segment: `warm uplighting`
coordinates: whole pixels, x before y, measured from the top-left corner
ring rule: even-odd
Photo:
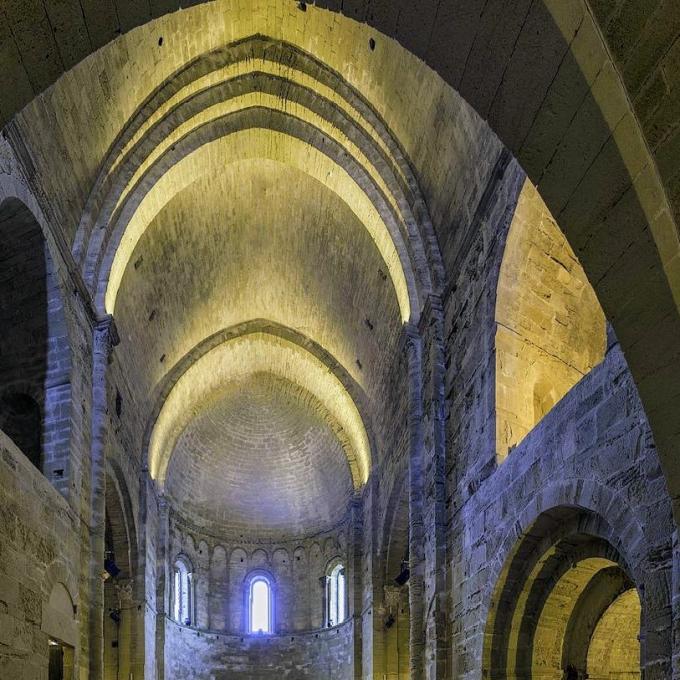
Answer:
[[[226,342],[211,350],[192,365],[182,376],[169,394],[156,420],[150,440],[148,457],[151,476],[163,488],[170,458],[177,439],[197,410],[232,382],[259,372],[270,373],[298,385],[316,397],[326,409],[331,427],[337,431],[339,427],[347,444],[345,448],[355,488],[361,488],[366,481],[370,470],[371,458],[368,436],[359,411],[350,394],[333,372],[310,352],[294,343],[277,336],[258,332],[245,335]]]

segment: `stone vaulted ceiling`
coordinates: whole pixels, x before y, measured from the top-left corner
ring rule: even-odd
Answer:
[[[77,66],[21,114],[17,125],[35,129],[34,164],[65,228],[65,234],[100,314],[113,314],[122,341],[115,358],[127,380],[121,388],[136,410],[131,438],[157,484],[193,522],[217,522],[221,529],[241,529],[250,522],[264,531],[299,534],[336,524],[384,455],[381,447],[403,323],[416,323],[429,295],[443,289],[445,261],[455,257],[455,223],[469,218],[502,147],[466,105],[427,68],[390,40],[377,44],[369,28],[314,10],[302,13],[292,5],[270,0],[237,12],[229,0],[167,16],[120,38]],[[252,503],[258,487],[261,506]],[[67,162],[71,173],[56,172]]]
[[[240,381],[229,384],[213,402],[205,406],[183,431],[177,443],[168,472],[167,492],[196,524],[209,520],[212,526],[226,526],[265,536],[270,532],[294,536],[328,528],[342,519],[352,492],[350,472],[345,452],[336,434],[338,428],[327,422],[323,407],[312,395],[294,384],[266,373],[260,373]]]

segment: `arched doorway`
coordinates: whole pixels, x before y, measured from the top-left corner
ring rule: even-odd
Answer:
[[[131,673],[141,672],[137,657],[139,650],[138,610],[135,597],[136,587],[137,543],[129,496],[126,487],[119,482],[119,476],[110,469],[106,479],[105,527],[104,594],[103,630],[104,638],[104,680],[118,680],[129,677]]]
[[[78,632],[75,616],[75,608],[69,591],[63,583],[58,582],[53,585],[48,601],[42,604],[41,629],[48,637],[48,680],[73,680],[75,668],[75,650],[77,646]]]
[[[640,678],[640,660],[639,627],[641,613],[640,598],[635,588],[629,588],[615,598],[602,613],[590,639],[585,668],[589,680],[607,680],[611,678],[630,679]]]
[[[623,678],[630,680],[641,677],[640,645],[641,601],[629,568],[618,549],[596,529],[599,520],[591,513],[573,508],[557,508],[540,516],[508,560],[495,589],[487,622],[483,663],[483,677],[490,680],[573,680]]]

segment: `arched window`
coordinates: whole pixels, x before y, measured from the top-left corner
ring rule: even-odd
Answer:
[[[193,575],[189,564],[185,558],[180,557],[175,562],[173,570],[173,608],[172,606],[173,618],[179,623],[185,625],[191,625],[192,621],[193,601]]]
[[[258,572],[251,575],[247,581],[248,633],[269,634],[273,632],[274,624],[273,587],[271,578],[266,573]]]
[[[327,626],[334,626],[341,623],[345,620],[347,615],[346,610],[346,578],[344,565],[340,562],[333,562],[329,568],[326,579],[326,597],[327,607],[326,618]]]

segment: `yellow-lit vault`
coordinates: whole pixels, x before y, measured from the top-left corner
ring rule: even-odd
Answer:
[[[333,17],[323,12],[302,13],[283,2],[254,3],[246,13],[234,1],[163,18],[145,35],[122,37],[105,60],[94,54],[89,69],[78,67],[54,89],[57,106],[101,68],[98,82],[117,100],[113,110],[101,112],[84,144],[101,156],[73,238],[73,251],[100,314],[114,315],[128,363],[144,384],[133,389],[137,403],[145,392],[153,396],[144,420],[146,464],[161,493],[165,492],[169,461],[184,430],[223,393],[250,376],[268,374],[286,381],[313,399],[344,452],[353,488],[359,492],[369,477],[373,460],[368,434],[382,407],[358,408],[354,397],[325,361],[335,363],[363,396],[364,404],[375,402],[387,381],[389,353],[397,346],[403,323],[417,323],[426,298],[442,284],[442,265],[427,204],[398,133],[412,129],[407,120],[392,117],[404,83],[398,59],[408,56],[394,44],[382,42],[377,53],[371,32],[358,25],[336,26]],[[258,319],[288,329],[321,349],[312,355],[297,342],[258,332],[231,339],[195,360],[196,349],[209,338]],[[464,106],[421,67],[409,80],[414,90],[419,79],[434,88],[453,115]],[[437,114],[413,96],[402,104],[405,117],[428,119]],[[118,73],[125,54],[123,68],[146,73],[144,86]],[[140,49],[153,31],[154,50],[151,58]],[[66,116],[61,123],[66,137],[77,133]],[[319,49],[319,36],[333,34],[332,45]],[[79,91],[96,108],[95,93],[86,88]],[[383,66],[383,77],[374,79],[376,60]],[[167,389],[181,363],[184,372]],[[357,42],[364,46],[362,56],[354,53]],[[215,457],[227,455],[216,445]]]
[[[339,22],[329,13],[274,0],[250,3],[246,12],[238,1],[224,0],[164,17],[96,53],[56,83],[49,98],[56,127],[55,154],[35,158],[41,174],[59,157],[58,146],[72,144],[72,175],[61,179],[73,189],[63,206],[66,212],[78,206],[77,226],[70,236],[73,254],[100,315],[113,315],[121,338],[121,364],[138,378],[125,395],[139,406],[137,432],[144,442],[142,459],[163,494],[172,455],[191,423],[237,385],[241,394],[257,375],[294,386],[326,425],[344,454],[351,488],[360,492],[380,458],[385,392],[404,324],[417,324],[425,302],[443,285],[443,266],[434,230],[444,225],[451,196],[441,181],[474,167],[475,157],[496,144],[465,104],[429,70],[394,43],[353,22]],[[68,105],[76,91],[92,121],[84,135]],[[46,110],[29,104],[18,124],[46,116]],[[444,149],[449,153],[446,163],[434,163]],[[217,336],[226,338],[222,344],[205,348]],[[215,460],[227,454],[214,444]],[[450,121],[442,128],[431,125],[436,119]],[[234,328],[248,328],[244,335],[232,335]],[[456,131],[464,123],[468,136]]]

